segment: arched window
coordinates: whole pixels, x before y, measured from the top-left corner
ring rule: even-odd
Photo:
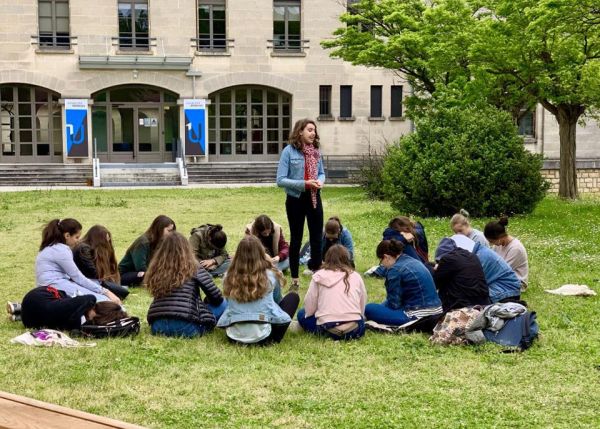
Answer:
[[[209,116],[209,154],[214,159],[261,160],[278,159],[279,154],[288,138],[290,129],[291,95],[273,88],[258,86],[239,86],[218,91],[210,95]]]
[[[0,159],[4,162],[62,162],[62,114],[58,94],[46,89],[29,85],[19,84],[0,85],[0,136],[1,146]]]

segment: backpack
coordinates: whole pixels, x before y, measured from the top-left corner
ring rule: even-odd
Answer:
[[[140,321],[138,317],[126,317],[108,323],[103,325],[96,325],[86,324],[82,325],[80,330],[83,335],[89,336],[95,338],[120,337],[133,336],[138,334],[140,329]]]
[[[536,320],[536,313],[528,311],[512,319],[508,319],[503,327],[497,331],[484,330],[483,332],[486,339],[501,345],[516,348],[517,351],[523,351],[529,348],[539,333],[539,327]]]

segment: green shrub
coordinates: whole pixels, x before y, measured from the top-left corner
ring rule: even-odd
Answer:
[[[416,121],[417,131],[403,138],[389,149],[385,159],[382,173],[385,195],[395,209],[404,213],[447,216],[465,207],[473,216],[496,216],[500,214],[529,213],[544,196],[549,184],[541,176],[542,157],[527,151],[509,115],[492,107],[451,108],[436,108],[425,117]]]
[[[383,200],[385,195],[382,176],[384,161],[388,151],[389,146],[385,146],[380,152],[376,150],[372,150],[366,155],[362,156],[361,165],[357,177],[358,183],[365,192],[366,196],[371,199],[379,200]]]

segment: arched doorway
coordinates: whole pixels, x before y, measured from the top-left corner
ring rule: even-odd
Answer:
[[[45,88],[23,84],[0,84],[0,163],[58,163],[63,162],[62,119],[62,112],[59,103],[60,94]]]
[[[178,95],[167,90],[145,85],[128,85],[105,89],[93,94],[92,119],[92,134],[95,144],[98,158],[103,162],[165,162],[174,160],[179,134],[179,109],[177,103]]]
[[[254,85],[230,87],[210,94],[209,117],[209,155],[211,160],[220,161],[244,161],[275,160],[279,159],[279,155],[287,140],[290,128],[291,95],[274,88]]]

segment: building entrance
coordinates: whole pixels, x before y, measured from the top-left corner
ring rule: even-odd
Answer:
[[[156,162],[169,162],[175,160],[179,123],[179,109],[176,103],[177,96],[164,90],[143,86],[128,86],[105,91],[94,97],[94,104],[92,108],[92,133],[96,143],[97,156],[101,162],[118,162],[133,163]]]

